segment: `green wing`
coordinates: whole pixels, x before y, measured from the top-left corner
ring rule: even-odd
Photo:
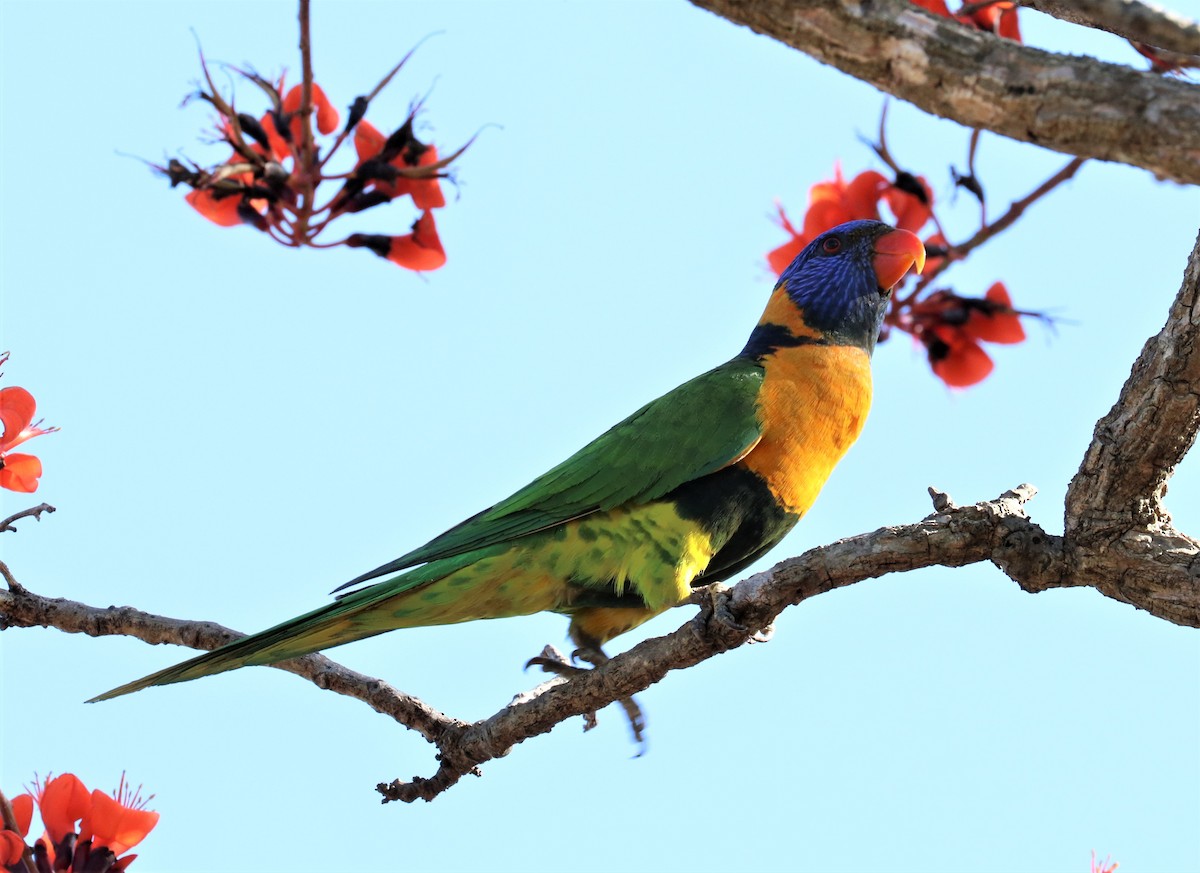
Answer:
[[[659,498],[687,482],[711,473],[742,457],[762,436],[755,405],[764,375],[761,366],[751,360],[736,358],[689,381],[643,407],[560,464],[499,503],[443,533],[425,545],[343,585],[338,590],[419,564],[504,542],[592,513],[605,511],[626,503],[641,504]]]

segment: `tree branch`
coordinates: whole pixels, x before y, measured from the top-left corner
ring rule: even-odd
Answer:
[[[1192,55],[1200,55],[1200,24],[1176,12],[1139,0],[1017,0],[1021,5],[1050,15],[1064,21],[1109,32],[1129,40],[1148,44],[1155,47]]]
[[[514,704],[477,723],[448,731],[439,744],[441,765],[433,778],[377,786],[385,801],[430,799],[488,760],[507,754],[515,744],[543,733],[568,718],[588,713],[641,691],[664,678],[669,671],[686,668],[752,640],[788,606],[829,591],[890,573],[937,565],[958,566],[988,560],[1019,569],[1034,583],[1053,588],[1064,581],[1058,539],[1047,535],[1025,515],[1023,505],[1036,491],[1030,486],[1022,486],[992,501],[959,508],[931,489],[942,508],[916,524],[885,528],[817,548],[743,581],[731,589],[715,588],[714,595],[733,613],[734,623],[715,618],[711,607],[670,634],[646,640],[601,667],[549,686],[533,700]]]
[[[1200,570],[1200,543],[1174,529],[1163,503],[1169,477],[1194,443],[1200,427],[1200,239],[1198,235],[1164,328],[1145,344],[1115,405],[1096,425],[1093,439],[1067,492],[1065,530],[1073,560],[1080,572],[1095,572],[1096,561],[1124,561],[1123,571],[1109,585],[1097,584],[1105,594],[1134,603],[1174,622],[1200,626],[1200,613],[1194,602]],[[1150,597],[1157,609],[1139,602]]]
[[[905,0],[691,0],[696,5],[776,39],[938,116],[1061,152],[1142,167],[1163,178],[1186,183],[1200,183],[1200,86],[1087,58],[1050,53],[983,33],[931,14]]]
[[[203,650],[212,650],[245,635],[216,623],[182,620],[144,612],[128,606],[100,608],[67,599],[43,597],[22,588],[18,590],[0,590],[0,631],[12,627],[52,627],[68,633],[82,633],[93,637],[115,635],[132,637],[153,645],[168,643]],[[360,700],[376,711],[419,733],[431,742],[436,742],[444,731],[462,723],[434,709],[418,699],[403,693],[384,682],[349,669],[321,655],[309,655],[270,666],[301,676],[321,688]],[[5,576],[10,576],[7,567],[0,563]]]

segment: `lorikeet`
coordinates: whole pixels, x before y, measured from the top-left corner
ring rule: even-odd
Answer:
[[[737,356],[654,400],[529,485],[422,546],[347,583],[344,588],[387,577],[344,594],[330,604],[98,696],[98,700],[246,666],[269,664],[397,629],[553,611],[570,616],[570,636],[586,652],[599,652],[600,645],[688,598],[692,588],[733,576],[772,548],[810,508],[831,471],[861,431],[872,396],[869,364],[892,288],[914,265],[921,270],[926,252],[917,236],[876,221],[850,221],[815,237],[783,273],[744,349]]]

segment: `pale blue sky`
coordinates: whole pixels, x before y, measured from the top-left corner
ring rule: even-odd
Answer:
[[[209,115],[202,105],[176,108],[198,74],[192,28],[212,60],[298,70],[293,3],[66,3],[5,0],[0,4],[0,348],[13,351],[3,382],[28,387],[59,434],[30,444],[47,467],[39,497],[60,512],[0,540],[16,576],[37,592],[256,629],[324,603],[329,588],[414,546],[528,481],[647,400],[738,351],[771,289],[762,255],[785,239],[770,221],[775,196],[802,215],[807,190],[841,159],[848,174],[872,165],[856,134],[874,130],[883,98],[871,88],[683,2],[497,4],[315,3],[316,77],[340,107],[365,90],[419,39],[437,30],[368,116],[383,128],[429,90],[425,133],[446,150],[491,124],[459,164],[459,198],[437,215],[450,263],[424,280],[362,252],[287,252],[249,229],[217,229],[129,155],[224,157],[196,140]],[[183,658],[184,650],[30,629],[3,633],[1,785],[14,792],[36,772],[73,770],[91,786],[114,786],[121,770],[145,785],[163,819],[133,870],[723,870],[1084,872],[1093,847],[1132,873],[1200,870],[1200,643],[1196,635],[1083,589],[1028,596],[990,565],[887,577],[810,601],[782,617],[776,638],[672,676],[640,697],[650,716],[649,753],[635,761],[619,712],[607,711],[589,736],[574,721],[522,746],[430,805],[380,807],[375,782],[434,771],[431,747],[386,719],[280,672],[258,668],[87,707],[84,698]],[[1200,196],[1127,167],[1095,164],[946,278],[964,295],[1005,279],[1018,306],[1052,311],[1073,322],[996,353],[996,373],[975,390],[948,393],[903,336],[878,349],[875,405],[865,432],[803,524],[761,566],[834,539],[925,516],[930,483],[968,503],[1030,480],[1042,490],[1029,509],[1049,531],[1060,532],[1062,497],[1099,415],[1108,410],[1143,340],[1160,327],[1200,221]],[[547,642],[563,643],[565,619],[547,616],[393,633],[333,653],[458,717],[482,718],[540,679],[519,668]],[[963,164],[967,132],[896,104],[891,135],[894,154],[948,197],[949,163]],[[984,136],[979,168],[997,207],[1025,194],[1067,158]],[[1025,15],[1029,42],[1143,64],[1124,43]],[[1169,505],[1183,530],[1200,531],[1197,464],[1189,459],[1172,485]],[[363,216],[371,230],[401,232],[413,218],[400,205]],[[961,238],[973,231],[974,205],[964,197],[943,213]],[[643,634],[669,632],[692,614],[680,609],[649,624]],[[3,494],[5,514],[29,505],[23,496]]]

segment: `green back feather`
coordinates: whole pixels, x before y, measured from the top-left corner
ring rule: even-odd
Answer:
[[[719,470],[746,452],[762,435],[755,406],[764,375],[761,365],[749,359],[735,358],[679,386],[641,408],[576,453],[505,500],[455,526],[424,545],[341,586],[345,588],[422,563],[439,560],[527,535],[575,518],[628,503],[644,503],[661,497],[684,483]]]

